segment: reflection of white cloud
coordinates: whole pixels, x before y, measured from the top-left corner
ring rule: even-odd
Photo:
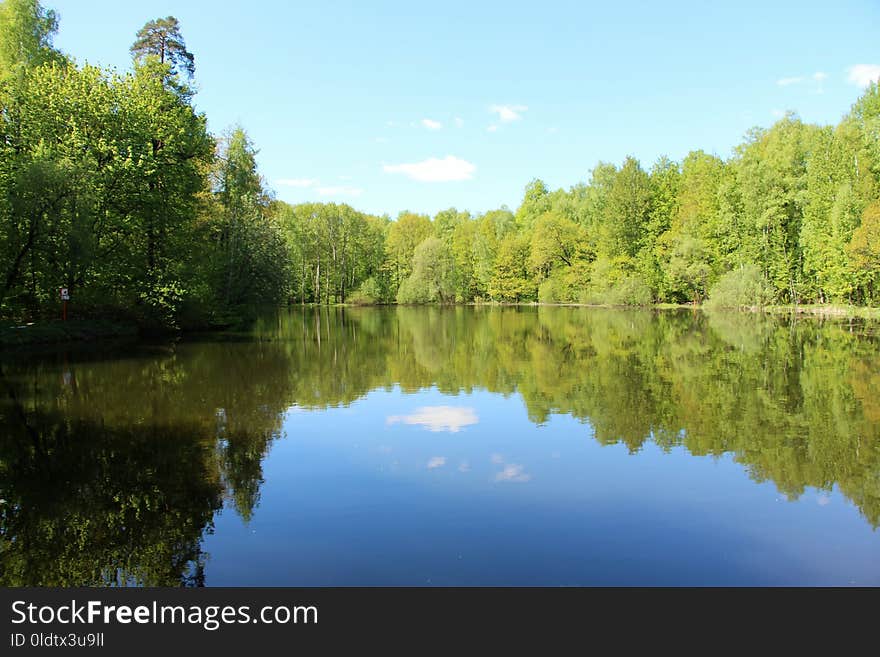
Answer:
[[[447,461],[446,457],[438,456],[430,458],[427,464],[427,469],[433,469],[441,467],[445,465]]]
[[[490,462],[494,464],[503,466],[502,470],[495,475],[495,482],[526,482],[531,480],[531,475],[526,473],[523,465],[514,463],[506,463],[502,454],[498,453],[493,453],[490,457]]]
[[[421,426],[433,432],[439,432],[446,431],[455,433],[460,431],[464,427],[478,423],[479,419],[474,409],[465,407],[437,406],[430,406],[417,409],[409,415],[397,416],[389,416],[386,421],[388,425],[400,423]]]
[[[517,464],[506,464],[501,472],[497,473],[495,479],[496,482],[528,482],[532,476],[524,472],[524,466]]]
[[[461,472],[467,472],[470,470],[470,466],[467,460],[463,461],[462,461],[458,467],[458,471]]]
[[[817,496],[817,504],[821,506],[825,506],[831,504],[831,499],[828,495],[821,494]]]

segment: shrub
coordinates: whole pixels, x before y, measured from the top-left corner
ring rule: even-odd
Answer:
[[[548,278],[539,285],[538,292],[538,302],[545,303],[551,304],[556,303],[564,303],[567,301],[563,283],[555,278]]]
[[[652,293],[649,287],[638,276],[628,276],[612,286],[606,295],[606,299],[605,303],[612,305],[637,306],[646,306],[651,304],[652,300]]]
[[[743,308],[762,307],[772,301],[773,295],[770,285],[757,266],[753,264],[746,264],[723,275],[709,291],[706,306],[710,308]]]
[[[373,305],[382,302],[382,291],[380,285],[373,276],[364,281],[361,285],[355,292],[351,294],[347,300],[350,303],[357,305]]]
[[[401,283],[397,296],[397,304],[422,304],[432,302],[432,296],[430,291],[422,280],[411,276]]]
[[[653,300],[653,294],[651,289],[640,276],[626,272],[632,265],[625,259],[619,258],[615,260],[604,258],[599,258],[593,264],[589,287],[580,294],[580,303],[625,306],[643,306],[650,305]]]

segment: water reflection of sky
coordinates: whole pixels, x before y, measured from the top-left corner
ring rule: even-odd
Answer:
[[[541,427],[529,422],[522,400],[481,391],[451,397],[432,389],[409,395],[395,389],[374,391],[348,407],[287,413],[284,424],[285,438],[274,443],[265,461],[260,503],[247,525],[228,508],[217,519],[215,533],[207,538],[207,582],[214,585],[350,585],[839,584],[879,585],[878,537],[840,493],[808,489],[797,502],[788,501],[770,482],[756,483],[732,457],[697,457],[678,447],[666,453],[650,443],[635,456],[622,445],[602,446],[593,439],[590,424],[557,414]]]

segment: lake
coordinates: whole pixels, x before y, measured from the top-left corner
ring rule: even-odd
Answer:
[[[192,336],[175,344],[125,345],[0,354],[0,585],[316,586],[323,585],[880,585],[880,338],[872,325],[748,314],[543,307],[293,308],[264,318],[246,332]]]

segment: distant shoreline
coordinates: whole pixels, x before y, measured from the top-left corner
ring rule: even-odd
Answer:
[[[334,308],[419,307],[451,308],[458,307],[558,307],[616,310],[684,310],[717,312],[807,316],[821,319],[836,318],[880,321],[880,308],[832,305],[788,305],[742,308],[709,309],[702,305],[684,304],[655,304],[647,306],[633,306],[569,303],[520,302],[516,303],[484,302],[471,302],[452,304],[352,304],[348,303],[330,304],[292,304],[286,307]],[[12,323],[0,324],[0,351],[23,347],[75,343],[94,343],[124,339],[139,339],[143,334],[136,324],[84,319],[65,322],[57,320],[32,322],[18,325]],[[197,331],[179,331],[183,334],[206,332],[204,328]],[[222,332],[227,329],[219,327],[208,332]]]
[[[732,308],[710,308],[703,304],[682,304],[660,303],[641,306],[630,305],[590,304],[574,302],[568,303],[524,302],[470,302],[442,304],[438,303],[420,304],[354,304],[350,303],[322,304],[309,303],[305,304],[291,304],[306,307],[380,307],[385,306],[418,307],[564,307],[627,310],[697,310],[723,312],[808,315],[822,317],[847,317],[880,320],[880,308],[861,306],[846,306],[830,304],[824,305],[775,305]]]

